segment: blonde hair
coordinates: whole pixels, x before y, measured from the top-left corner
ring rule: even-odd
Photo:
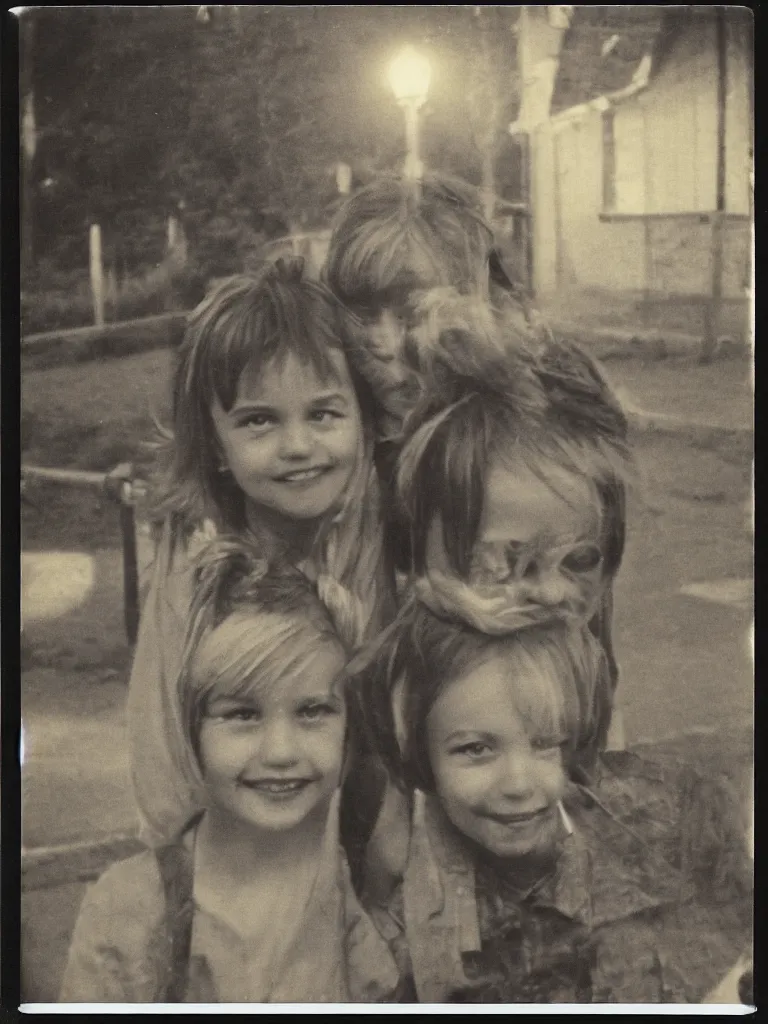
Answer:
[[[291,566],[270,566],[252,546],[237,539],[223,538],[210,543],[197,559],[195,588],[177,686],[187,742],[191,745],[197,761],[197,739],[206,704],[213,695],[238,697],[278,684],[283,677],[310,670],[313,658],[321,648],[335,648],[344,662],[357,641],[357,631],[336,588],[321,589]]]

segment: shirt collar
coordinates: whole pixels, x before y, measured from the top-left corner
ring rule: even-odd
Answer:
[[[466,938],[462,945],[462,951],[480,950],[479,920],[477,906],[474,865],[466,846],[448,821],[436,798],[417,791],[414,806],[414,829],[412,843],[412,857],[419,860],[425,903],[431,917],[444,911],[449,896],[458,901],[460,928]],[[586,844],[564,809],[559,807],[565,833],[556,869],[520,899],[529,905],[551,907],[568,918],[583,923],[590,922],[590,887],[589,854]]]

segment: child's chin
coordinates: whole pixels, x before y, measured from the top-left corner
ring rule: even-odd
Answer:
[[[483,844],[488,851],[497,857],[508,858],[521,858],[534,860],[539,857],[546,859],[551,852],[555,845],[555,835],[550,818],[544,821],[534,830],[527,829],[519,834],[515,834],[514,830],[495,830],[486,836],[486,840]]]

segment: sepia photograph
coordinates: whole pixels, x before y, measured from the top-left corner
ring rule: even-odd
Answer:
[[[21,352],[21,1008],[27,1011],[182,1012],[250,1012],[254,1003],[281,1012],[420,1012],[419,1005],[466,1004],[478,1012],[595,1012],[753,1012],[754,856],[754,19],[749,7],[691,5],[398,5],[107,6],[18,7],[19,77]]]

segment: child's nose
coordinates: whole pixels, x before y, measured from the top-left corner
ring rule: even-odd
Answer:
[[[530,797],[534,793],[533,759],[532,755],[524,751],[516,750],[509,753],[504,762],[504,773],[502,781],[502,791],[504,796],[520,800]]]
[[[309,424],[302,422],[293,422],[285,425],[281,434],[281,440],[280,453],[283,458],[304,458],[311,454],[313,443],[313,437]]]
[[[260,750],[260,759],[264,765],[275,766],[282,766],[294,763],[297,759],[295,738],[290,724],[283,719],[278,719],[273,722],[267,724],[263,732]]]

